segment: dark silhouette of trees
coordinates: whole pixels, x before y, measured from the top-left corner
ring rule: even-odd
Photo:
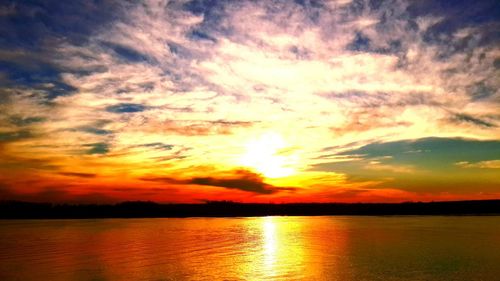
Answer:
[[[161,204],[152,202],[138,201],[124,202],[116,204],[64,204],[36,203],[13,201],[0,201],[0,219],[31,219],[54,218],[137,218],[142,217],[146,218],[159,217],[229,217],[252,216],[309,216],[332,215],[500,215],[500,200],[478,200],[476,201],[426,202],[384,203],[306,203],[272,204],[238,203],[227,201],[208,201],[203,204]]]

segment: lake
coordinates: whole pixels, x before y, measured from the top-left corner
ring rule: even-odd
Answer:
[[[500,280],[500,216],[472,217],[434,216],[380,217],[320,216],[316,217],[189,218],[54,220],[0,220],[0,280],[246,280],[496,280]]]

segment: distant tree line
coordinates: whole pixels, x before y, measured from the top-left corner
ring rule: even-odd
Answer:
[[[208,201],[203,204],[162,204],[145,201],[133,201],[114,204],[65,204],[37,203],[14,201],[0,201],[0,219],[35,219],[70,218],[133,218],[174,217],[225,217],[270,216],[310,216],[333,215],[500,215],[500,200],[479,200],[477,201],[426,202],[384,203],[297,203],[275,204],[239,203],[228,201]]]

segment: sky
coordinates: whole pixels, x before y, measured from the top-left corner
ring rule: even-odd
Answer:
[[[387,202],[480,199],[500,198],[500,2],[495,0],[463,1],[425,0],[366,1],[362,0],[300,1],[283,0],[249,1],[160,1],[96,1],[5,1],[0,3],[0,199],[44,202],[99,203],[133,200],[186,203],[225,200],[245,202]]]

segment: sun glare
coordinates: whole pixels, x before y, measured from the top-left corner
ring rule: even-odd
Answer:
[[[273,133],[267,133],[247,143],[246,148],[246,152],[241,159],[241,164],[247,167],[254,169],[266,177],[273,178],[285,177],[294,174],[295,170],[292,166],[295,161],[294,157],[283,153],[286,149],[287,146],[284,140],[279,134]]]

